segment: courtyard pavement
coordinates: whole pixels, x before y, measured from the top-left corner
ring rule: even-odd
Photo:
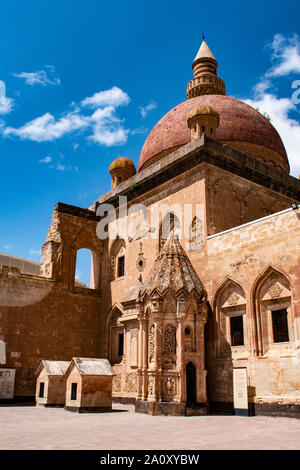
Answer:
[[[300,420],[288,418],[219,416],[179,417],[152,416],[135,413],[132,405],[122,405],[114,404],[112,413],[96,414],[98,413],[82,414],[67,412],[60,408],[49,408],[26,406],[0,406],[0,450],[52,450],[56,449],[75,450],[99,450],[103,449],[112,450],[134,450],[138,449],[155,450],[185,450],[250,449],[300,449]]]

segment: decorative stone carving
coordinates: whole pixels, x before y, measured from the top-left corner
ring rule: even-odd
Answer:
[[[131,335],[131,340],[132,342],[134,338],[137,338],[138,334],[138,329],[136,328],[132,328],[130,333]]]
[[[225,309],[229,309],[229,308],[238,306],[241,307],[246,304],[246,299],[245,294],[241,286],[233,282],[231,282],[226,285],[220,297],[220,308]]]
[[[132,328],[130,332],[130,363],[132,367],[136,367],[137,366],[137,362],[138,342],[138,329],[136,328]]]
[[[164,358],[168,361],[172,361],[173,359],[173,355],[177,354],[176,353],[176,327],[173,325],[167,325],[164,332]]]
[[[137,392],[138,379],[136,371],[131,373],[127,373],[125,379],[125,391],[130,392]]]
[[[113,377],[112,388],[113,393],[120,392],[121,390],[121,374],[117,374],[117,375]]]
[[[171,397],[175,395],[176,393],[176,380],[172,377],[166,377],[164,380],[163,384],[163,388],[165,395]]]
[[[153,395],[154,393],[154,378],[153,376],[149,376],[148,379],[148,395]]]
[[[155,337],[155,325],[153,325],[150,327],[149,334],[149,362],[153,362],[154,360],[154,355]]]
[[[227,300],[228,304],[231,306],[233,306],[237,304],[239,300],[239,296],[236,292],[232,292],[229,296]]]
[[[196,216],[193,220],[191,228],[191,238],[190,249],[193,250],[198,250],[203,248],[204,243],[204,239],[203,222],[197,217]]]
[[[273,299],[279,298],[282,292],[283,292],[283,288],[281,287],[279,283],[275,283],[268,289],[268,293],[271,297]]]
[[[142,253],[140,254],[139,254],[136,265],[138,270],[139,271],[143,271],[145,269],[146,263],[146,259],[143,255],[143,253]]]

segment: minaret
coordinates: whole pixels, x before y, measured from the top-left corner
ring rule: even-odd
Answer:
[[[214,56],[208,46],[204,38],[204,33],[203,35],[203,41],[199,50],[194,60],[192,67],[193,67],[194,77],[187,85],[187,99],[202,95],[214,94],[221,95],[226,95],[225,84],[223,80],[217,76],[217,70],[218,64]]]

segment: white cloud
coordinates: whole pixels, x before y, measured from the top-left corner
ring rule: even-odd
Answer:
[[[13,109],[15,104],[14,99],[7,97],[4,96],[0,97],[0,114],[9,114]]]
[[[43,163],[47,164],[47,168],[48,168],[60,171],[73,171],[78,172],[78,166],[73,167],[72,165],[64,164],[57,160],[57,156],[56,158],[51,156],[46,156],[46,157],[40,160],[39,159],[39,163]],[[59,156],[60,159],[65,159],[64,155],[60,153]]]
[[[281,136],[286,149],[290,165],[290,171],[292,175],[298,178],[300,171],[300,123],[289,116],[291,111],[295,110],[295,106],[289,98],[280,98],[273,94],[269,93],[262,93],[261,95],[257,95],[254,99],[248,99],[244,101],[255,108],[259,108],[260,112],[266,112],[270,117],[273,125]]]
[[[300,43],[298,35],[296,34],[289,38],[287,38],[280,34],[276,34],[274,37],[272,43],[268,46],[272,49],[272,54],[271,58],[274,64],[270,70],[266,74],[267,77],[279,77],[288,75],[292,73],[300,73]]]
[[[64,171],[66,170],[66,166],[61,164],[58,162],[57,161],[56,169],[60,171]]]
[[[6,127],[3,131],[4,135],[16,135],[22,139],[26,139],[38,142],[53,141],[73,131],[85,128],[89,125],[89,119],[76,113],[71,112],[57,120],[49,112],[27,123],[23,126],[19,128]]]
[[[77,279],[79,282],[82,277],[83,273],[80,269],[76,269],[75,277],[76,281]]]
[[[98,108],[104,106],[112,106],[117,107],[121,105],[127,105],[130,101],[130,99],[126,92],[115,86],[111,88],[111,89],[95,93],[93,96],[85,98],[81,101],[81,105],[84,107]]]
[[[19,78],[24,79],[25,83],[32,86],[37,84],[45,86],[48,85],[60,85],[60,78],[56,77],[49,78],[46,71],[44,70],[39,70],[41,71],[33,72],[23,72],[19,74],[13,73],[14,76]],[[56,69],[52,66],[47,66],[50,70],[52,74],[54,74]]]
[[[33,120],[18,128],[8,127],[2,127],[2,133],[6,136],[17,136],[22,139],[26,139],[37,142],[53,141],[75,131],[89,131],[88,139],[99,144],[107,146],[120,145],[126,143],[130,131],[124,128],[123,121],[116,116],[116,107],[120,105],[129,103],[130,99],[126,93],[114,86],[112,89],[101,92],[95,94],[96,99],[88,98],[81,102],[86,102],[84,106],[93,107],[97,103],[97,109],[91,114],[87,115],[85,110],[75,103],[71,103],[71,111],[57,119],[51,114],[47,113]]]
[[[39,163],[50,163],[52,161],[52,157],[50,156],[46,156],[46,157],[40,160],[39,159]]]
[[[100,125],[96,125],[94,128],[94,132],[89,138],[93,141],[100,144],[107,146],[121,145],[126,143],[128,136],[129,131],[121,127],[117,129],[112,130],[104,128]]]
[[[144,119],[152,110],[153,110],[157,108],[157,103],[153,101],[152,102],[144,107],[141,106],[140,109],[141,114]]]
[[[132,129],[130,132],[131,135],[136,135],[145,134],[149,132],[148,128],[144,127],[139,127],[141,128]]]
[[[113,106],[108,106],[104,108],[100,108],[95,111],[91,117],[91,121],[93,122],[93,134],[88,138],[97,143],[107,146],[120,145],[126,143],[129,131],[124,128],[121,123],[121,120],[114,115],[115,110]]]
[[[13,246],[14,245],[8,244],[6,245],[4,245],[4,249],[7,250],[11,249]]]
[[[30,249],[29,253],[31,254],[29,255],[36,257],[36,256],[40,256],[41,254],[41,249],[39,250]]]
[[[253,88],[254,96],[249,99],[243,99],[246,103],[257,109],[262,113],[266,113],[271,119],[272,124],[281,136],[286,149],[290,165],[290,172],[294,177],[298,178],[300,171],[300,122],[290,115],[300,110],[292,101],[292,87],[290,97],[282,97],[278,96],[274,84],[274,80],[294,72],[300,72],[300,67],[299,40],[297,34],[290,38],[286,38],[281,35],[276,34],[271,45],[272,53],[271,59],[275,62],[272,68],[267,71]]]
[[[6,86],[4,81],[0,80],[0,97],[5,97],[6,95]]]

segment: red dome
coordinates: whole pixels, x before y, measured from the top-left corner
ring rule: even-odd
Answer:
[[[271,123],[257,111],[247,104],[233,98],[221,95],[201,95],[181,103],[166,114],[155,126],[146,140],[142,149],[139,162],[139,170],[143,169],[177,148],[191,141],[191,134],[187,124],[187,115],[197,105],[208,105],[215,109],[220,115],[220,124],[216,132],[216,139],[255,157],[284,171],[289,173],[289,164],[285,148],[278,133]]]

